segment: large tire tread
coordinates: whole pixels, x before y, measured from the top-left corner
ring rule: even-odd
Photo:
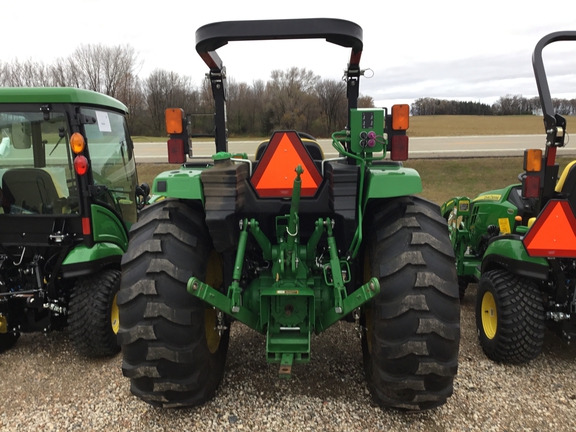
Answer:
[[[454,261],[454,255],[448,236],[446,222],[435,204],[417,197],[403,197],[385,203],[377,209],[369,225],[376,233],[368,248],[372,276],[379,277],[381,292],[371,303],[371,332],[364,332],[363,347],[368,385],[374,400],[381,406],[411,411],[418,411],[433,408],[444,404],[453,391],[453,380],[457,372],[460,334],[460,311],[458,287]],[[365,340],[371,336],[370,344]]]
[[[179,407],[200,405],[213,398],[223,375],[229,332],[222,334],[218,350],[211,354],[207,347],[204,325],[205,304],[187,292],[186,285],[190,277],[194,276],[204,280],[208,258],[212,245],[201,211],[176,200],[165,200],[144,209],[141,213],[140,220],[131,229],[129,249],[122,259],[123,278],[118,300],[120,311],[120,325],[119,337],[123,353],[122,373],[131,380],[131,392],[149,404],[161,407]]]

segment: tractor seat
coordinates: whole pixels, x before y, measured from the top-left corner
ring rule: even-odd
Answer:
[[[6,171],[2,178],[2,186],[5,199],[17,208],[29,213],[54,214],[54,208],[59,202],[59,197],[53,180],[50,174],[42,169],[28,168],[18,168]]]
[[[576,209],[576,160],[571,162],[566,166],[561,175],[557,183],[555,190],[563,198],[567,199],[571,204],[573,209]]]

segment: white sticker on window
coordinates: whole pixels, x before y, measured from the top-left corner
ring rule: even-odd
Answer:
[[[112,131],[110,122],[108,114],[105,112],[96,111],[95,114],[96,112],[97,121],[100,132],[110,132]]]

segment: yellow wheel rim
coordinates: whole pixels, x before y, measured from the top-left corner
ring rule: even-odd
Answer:
[[[483,330],[485,334],[488,339],[493,339],[496,335],[498,320],[496,307],[496,303],[493,295],[491,292],[487,292],[483,295],[481,307],[482,313],[481,318],[482,322]]]
[[[216,327],[217,325],[217,311],[213,308],[205,308],[205,330],[207,345],[210,353],[214,354],[218,349],[220,341],[220,336]]]
[[[114,334],[117,334],[119,330],[120,326],[119,315],[119,309],[117,305],[117,294],[116,294],[113,299],[111,310],[111,324]]]
[[[218,323],[217,310],[211,307],[205,309],[205,332],[208,349],[213,354],[217,351],[219,346],[221,337],[217,328]],[[207,267],[206,283],[216,289],[220,288],[223,283],[223,274],[222,261],[220,256],[214,249],[210,255]]]
[[[3,316],[0,316],[0,334],[3,334],[8,332],[8,327],[7,318]]]

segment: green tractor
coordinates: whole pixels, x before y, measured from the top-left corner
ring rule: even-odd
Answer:
[[[21,333],[69,329],[70,340],[80,354],[92,357],[113,355],[121,349],[116,336],[119,326],[116,299],[121,277],[121,256],[127,250],[129,228],[137,219],[138,201],[148,194],[137,183],[133,146],[126,124],[127,107],[115,99],[95,92],[72,88],[0,88],[0,352],[7,350],[17,341]]]
[[[556,156],[557,149],[565,146],[567,134],[566,119],[555,113],[542,59],[542,49],[552,42],[576,40],[576,32],[557,32],[544,37],[537,43],[533,56],[533,66],[543,112],[546,137],[545,151],[535,149],[525,150],[523,173],[519,175],[520,183],[480,194],[476,198],[456,197],[443,204],[442,213],[448,221],[451,241],[455,251],[460,294],[461,299],[469,282],[478,281],[476,305],[476,321],[480,343],[487,356],[494,361],[510,363],[525,363],[537,357],[541,352],[547,327],[553,329],[569,341],[576,336],[576,161],[570,162],[560,176]]]
[[[124,375],[130,379],[132,393],[151,405],[163,407],[196,406],[213,398],[224,373],[231,323],[237,321],[266,336],[265,360],[279,365],[279,378],[290,378],[294,366],[311,360],[311,334],[322,332],[340,320],[355,324],[360,334],[366,378],[372,397],[380,406],[416,411],[443,405],[452,392],[457,371],[460,331],[460,309],[454,259],[446,224],[437,205],[412,195],[421,192],[422,184],[418,172],[401,166],[408,154],[408,105],[398,105],[390,109],[358,107],[362,29],[356,23],[332,18],[219,22],[200,27],[196,33],[196,50],[208,66],[215,107],[215,153],[210,160],[192,157],[190,124],[183,110],[170,108],[166,113],[169,161],[182,164],[179,169],[158,174],[152,185],[152,204],[143,209],[140,220],[131,228],[129,248],[122,261],[122,280],[118,300]],[[291,130],[277,131],[254,151],[255,157],[229,153],[226,132],[226,70],[215,50],[232,41],[320,38],[352,50],[345,72],[350,126],[333,133],[331,142],[340,155],[327,159],[316,139],[305,133]]]

